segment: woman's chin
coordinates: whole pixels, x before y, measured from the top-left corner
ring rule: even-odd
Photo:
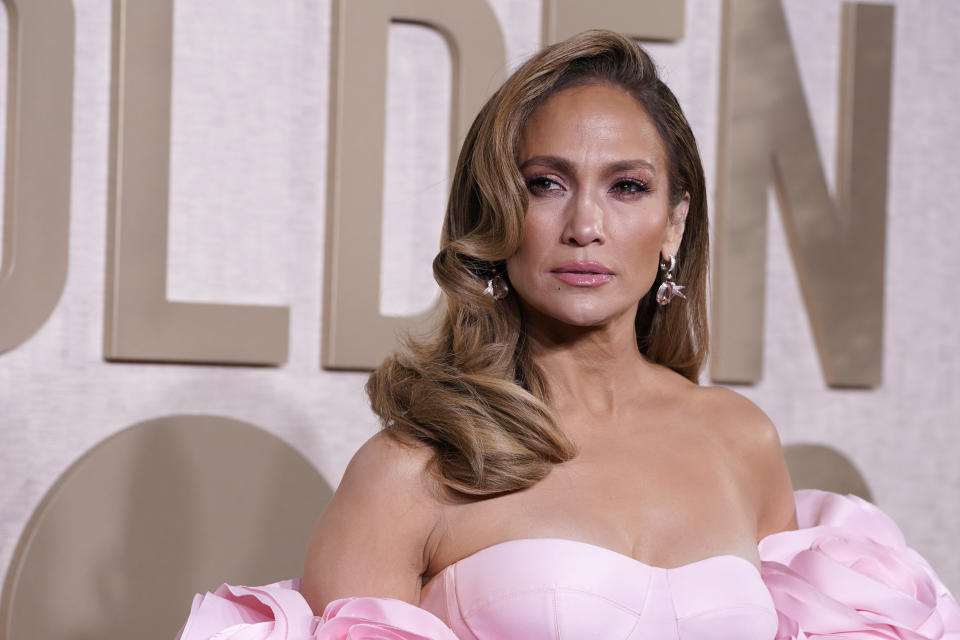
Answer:
[[[621,319],[632,324],[636,315],[637,303],[631,300],[621,299],[614,299],[610,296],[598,296],[595,291],[588,295],[569,295],[564,296],[550,295],[525,297],[515,288],[515,293],[519,298],[521,306],[525,309],[528,320],[535,325],[562,325],[581,328],[593,328],[602,327]]]
[[[572,326],[585,328],[601,326],[609,322],[611,318],[609,314],[600,313],[594,310],[575,310],[559,314],[553,318],[559,322]]]
[[[539,309],[540,319],[550,323],[555,323],[572,327],[585,328],[592,328],[601,327],[610,323],[622,314],[606,309],[597,308],[593,306],[577,307],[565,307]]]

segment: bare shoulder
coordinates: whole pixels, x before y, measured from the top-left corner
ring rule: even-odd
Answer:
[[[740,447],[768,449],[770,453],[780,452],[780,441],[776,428],[770,419],[759,407],[746,397],[727,388],[714,386],[706,386],[697,388],[697,407],[712,417],[712,423],[719,435],[730,441],[731,446]]]
[[[700,387],[697,403],[700,412],[708,412],[710,431],[717,436],[743,480],[743,485],[756,506],[758,540],[771,533],[796,528],[795,501],[778,431],[768,416],[749,399],[729,389],[721,387]]]
[[[425,517],[439,506],[434,484],[427,468],[433,453],[426,447],[413,447],[399,442],[384,432],[379,432],[361,446],[350,461],[333,499],[323,515],[322,520],[346,519],[373,514],[382,517],[409,519],[408,515],[416,514],[421,526]]]
[[[404,445],[381,431],[367,441],[354,455],[333,498],[319,519],[307,551],[301,588],[308,602],[317,615],[330,600],[352,596],[392,597],[417,604],[419,600],[420,578],[427,566],[429,540],[442,515],[439,493],[428,468],[433,453],[427,448]]]
[[[427,467],[432,457],[432,451],[424,446],[415,447],[399,442],[384,431],[380,431],[365,442],[356,452],[348,465],[338,490],[367,493],[372,491],[371,497],[382,497],[384,493],[376,489],[387,488],[412,500],[429,499],[432,494]]]

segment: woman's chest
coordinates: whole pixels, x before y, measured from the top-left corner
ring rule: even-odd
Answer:
[[[479,550],[507,540],[527,538],[561,538],[577,540],[610,549],[653,566],[677,566],[711,556],[729,553],[756,560],[756,506],[750,503],[737,467],[709,444],[673,443],[661,440],[656,443],[628,442],[615,446],[582,447],[578,457],[554,468],[546,478],[525,491],[473,503],[447,506],[432,552],[427,577]]]
[[[719,555],[671,569],[649,566],[601,547],[563,539],[519,539],[488,547],[448,567],[422,590],[420,606],[439,617],[461,638],[479,640],[517,638],[528,640],[557,640],[561,638],[597,638],[627,640],[650,638],[677,640],[771,640],[777,628],[777,617],[771,598],[755,566],[739,556]]]

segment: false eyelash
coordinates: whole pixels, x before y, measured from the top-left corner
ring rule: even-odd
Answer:
[[[532,190],[537,188],[538,183],[542,184],[547,183],[552,183],[560,186],[560,183],[556,180],[547,176],[536,176],[529,178],[525,179],[525,184],[528,190]]]
[[[629,193],[646,193],[652,190],[646,181],[632,178],[630,179],[622,179],[617,181],[614,185],[614,187],[623,184],[629,184],[637,187],[636,192],[626,192]]]

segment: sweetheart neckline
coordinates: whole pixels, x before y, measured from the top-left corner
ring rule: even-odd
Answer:
[[[760,569],[750,560],[737,554],[727,553],[710,556],[672,567],[664,567],[645,563],[631,556],[603,546],[573,539],[550,537],[525,537],[503,541],[486,546],[455,561],[442,568],[435,574],[422,586],[421,591],[425,591],[435,580],[457,565],[483,554],[514,543],[529,543],[533,541],[543,541],[557,543],[572,544],[588,548],[603,553],[610,554],[629,561],[640,567],[652,570],[669,572],[687,569],[697,565],[720,559],[731,558],[747,564],[760,575]]]

